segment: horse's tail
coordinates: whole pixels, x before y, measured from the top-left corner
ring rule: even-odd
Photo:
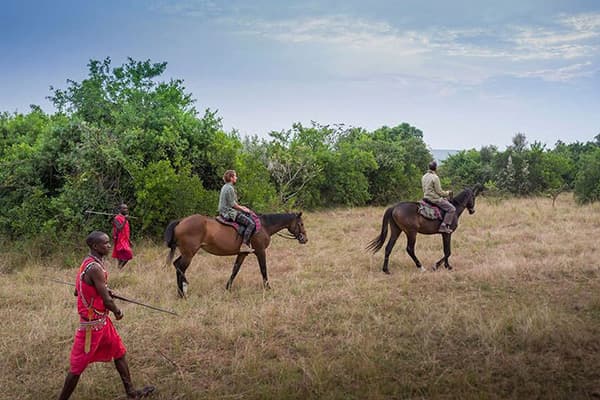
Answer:
[[[167,256],[165,265],[168,267],[172,262],[177,245],[175,237],[175,227],[179,224],[180,220],[175,220],[170,222],[166,229],[164,234],[164,238],[166,246],[170,248],[170,250]]]
[[[394,207],[392,206],[387,209],[384,214],[382,224],[381,232],[379,236],[374,239],[367,245],[366,250],[370,250],[374,253],[381,249],[386,240],[388,229],[389,224],[392,216],[392,212]]]

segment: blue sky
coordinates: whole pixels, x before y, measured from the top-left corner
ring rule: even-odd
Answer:
[[[568,143],[592,140],[600,131],[600,0],[514,0],[494,1],[372,0],[290,1],[268,0],[155,0],[53,1],[7,0],[0,5],[0,111],[28,112],[30,104],[39,104],[48,112],[54,111],[45,97],[50,94],[49,87],[65,88],[67,78],[79,81],[86,77],[88,60],[110,57],[116,67],[128,58],[169,62],[164,79],[183,78],[186,89],[197,100],[196,109],[218,109],[226,131],[237,129],[241,135],[265,135],[270,131],[288,130],[294,122],[360,126],[369,130],[407,122],[423,131],[425,142],[433,149],[470,149],[492,144],[503,150],[517,132],[525,133],[529,142],[540,141],[552,147],[558,139]]]

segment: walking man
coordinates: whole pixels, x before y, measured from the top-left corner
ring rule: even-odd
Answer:
[[[130,238],[130,226],[128,216],[128,208],[127,204],[123,203],[119,207],[119,212],[113,219],[113,235],[114,247],[112,257],[118,259],[118,268],[122,269],[128,261],[132,259],[133,255]]]
[[[148,396],[156,389],[152,386],[147,386],[140,390],[136,390],[132,383],[128,364],[125,357],[126,349],[109,316],[111,310],[117,320],[123,319],[123,313],[113,300],[107,285],[108,274],[104,266],[103,258],[108,255],[111,247],[108,235],[99,231],[94,231],[87,237],[86,242],[90,250],[89,256],[85,257],[79,269],[76,281],[77,308],[80,318],[80,324],[75,335],[70,357],[70,370],[65,380],[63,388],[58,399],[67,400],[71,395],[76,387],[80,376],[89,364],[95,362],[108,362],[113,360],[124,386],[127,397],[131,399],[138,399]]]

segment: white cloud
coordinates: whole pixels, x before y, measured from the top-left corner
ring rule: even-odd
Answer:
[[[460,84],[474,84],[495,76],[537,77],[550,81],[564,81],[588,76],[598,69],[597,65],[600,60],[600,13],[559,15],[543,24],[531,25],[478,26],[462,29],[426,26],[421,30],[404,29],[381,20],[372,20],[346,15],[322,15],[281,19],[271,19],[248,16],[263,14],[240,12],[239,5],[219,6],[217,2],[209,0],[185,0],[177,3],[159,3],[163,12],[188,16],[210,17],[211,22],[225,26],[228,32],[291,45],[316,46],[329,51],[336,56],[324,59],[322,67],[348,79],[364,79],[366,75],[413,77],[447,85]]]
[[[342,48],[355,50],[378,49],[385,50],[392,49],[400,54],[417,54],[428,50],[424,46],[425,38],[413,32],[400,32],[385,22],[356,19],[345,16],[324,16],[320,17],[282,20],[273,22],[260,20],[246,21],[242,23],[240,33],[258,35],[265,38],[291,44],[309,43],[336,46]]]
[[[346,16],[328,16],[282,20],[274,22],[261,20],[247,21],[243,22],[244,32],[258,34],[278,41],[295,43],[310,42],[338,44],[351,47],[379,46],[384,47],[401,43],[445,51],[449,54],[458,55],[468,54],[477,57],[518,57],[533,52],[529,57],[545,59],[550,56],[569,58],[576,56],[587,56],[599,45],[594,40],[600,38],[600,14],[584,14],[560,18],[556,21],[550,21],[550,26],[507,26],[502,29],[479,28],[465,29],[428,28],[422,31],[409,30],[405,31],[393,27],[386,22],[358,19]],[[486,38],[490,43],[471,43],[470,39]],[[489,46],[494,44],[503,46]]]
[[[562,16],[561,21],[564,25],[572,27],[575,30],[581,32],[595,33],[597,37],[600,33],[600,13],[588,13],[586,14],[581,14],[569,16]]]
[[[211,18],[227,14],[230,11],[213,0],[181,0],[177,1],[159,0],[151,6],[152,10],[169,15],[173,15],[181,17],[204,18]]]
[[[552,69],[545,69],[526,72],[519,75],[521,77],[536,77],[551,81],[559,81],[563,82],[572,80],[576,78],[585,77],[589,77],[598,71],[592,67],[592,63],[588,61],[588,62],[569,65],[564,67]]]

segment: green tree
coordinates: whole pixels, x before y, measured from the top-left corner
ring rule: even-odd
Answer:
[[[218,197],[218,192],[205,190],[200,179],[184,168],[177,171],[171,166],[168,160],[163,160],[151,164],[135,172],[137,213],[144,216],[141,222],[142,231],[157,235],[163,233],[166,221],[195,213],[200,213],[208,215],[214,215]]]
[[[420,178],[426,170],[428,164],[433,158],[422,138],[422,131],[405,123],[392,128],[383,127],[374,131],[371,136],[372,141],[365,141],[365,145],[373,155],[377,164],[377,168],[368,174],[369,179],[370,191],[374,204],[386,204],[400,200],[416,199],[422,196]]]
[[[327,127],[322,127],[314,122],[311,127],[305,127],[299,123],[295,123],[291,130],[269,133],[271,140],[268,145],[268,168],[278,194],[279,202],[289,208],[296,206],[311,208],[318,207],[321,203],[320,187],[324,180],[324,165],[329,149],[327,145],[329,135],[332,131]]]
[[[574,187],[577,200],[582,203],[594,202],[600,200],[600,147],[597,147],[582,155],[579,164]]]
[[[495,180],[499,189],[508,193],[519,195],[525,195],[531,192],[531,186],[527,146],[526,136],[521,133],[517,133],[513,138],[513,144],[509,146],[505,152],[498,155],[496,159],[496,175]]]
[[[61,113],[88,126],[96,138],[73,139],[72,144],[79,150],[65,153],[70,159],[72,168],[63,170],[69,178],[66,182],[73,187],[80,187],[80,179],[89,179],[93,175],[99,189],[98,198],[109,204],[123,201],[146,212],[140,228],[151,231],[156,224],[167,223],[168,219],[192,211],[192,205],[212,215],[213,207],[207,208],[207,190],[217,191],[221,184],[220,177],[225,169],[234,168],[238,163],[241,144],[238,135],[223,132],[220,118],[208,108],[202,118],[198,118],[191,95],[185,92],[182,80],[158,81],[166,69],[167,63],[155,63],[130,59],[125,64],[112,68],[110,57],[102,61],[90,60],[88,77],[81,82],[68,80],[66,89],[53,89],[54,95],[50,97]],[[171,180],[176,186],[185,184],[194,185],[188,194],[174,201],[171,197],[176,189],[168,190],[159,184]],[[161,214],[157,209],[158,203],[166,207]],[[150,195],[148,187],[157,188],[156,193]],[[84,151],[91,142],[93,151]]]
[[[487,182],[493,181],[494,176],[493,165],[494,158],[496,157],[497,151],[492,145],[488,147],[483,147],[478,151],[474,149],[461,151],[448,157],[443,163],[441,167],[441,174],[450,181],[450,185],[456,188],[473,187],[477,184],[483,184]]]
[[[239,156],[239,161],[236,167],[238,174],[241,178],[236,185],[238,194],[242,203],[249,206],[257,212],[264,213],[273,213],[281,210],[281,205],[279,202],[275,186],[272,181],[268,166],[267,149],[267,145],[264,140],[260,140],[256,136],[243,140],[243,148]]]
[[[369,184],[368,175],[377,168],[377,163],[373,154],[355,145],[352,140],[345,140],[349,133],[347,132],[339,138],[334,150],[326,159],[324,165],[324,171],[325,179],[322,185],[321,191],[324,202],[323,206],[345,205],[356,206],[364,205],[371,199],[371,195],[369,191]]]

